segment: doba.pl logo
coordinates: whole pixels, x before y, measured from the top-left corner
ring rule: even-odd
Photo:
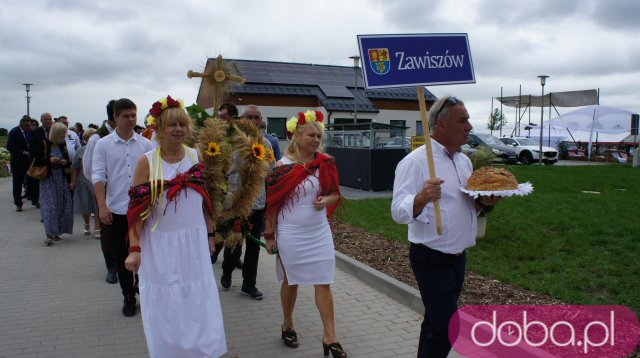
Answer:
[[[489,352],[500,357],[612,357],[624,357],[632,353],[640,339],[640,325],[634,313],[624,306],[579,306],[575,305],[523,306],[464,306],[455,313],[450,322],[449,336],[455,351],[468,358],[483,357]]]

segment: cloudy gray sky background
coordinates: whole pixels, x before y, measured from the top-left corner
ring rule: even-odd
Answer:
[[[0,12],[0,127],[13,128],[26,110],[24,82],[32,82],[31,116],[37,116],[46,111],[56,116],[66,114],[71,122],[100,123],[105,117],[105,105],[109,99],[127,97],[138,103],[140,125],[149,107],[157,98],[170,94],[193,104],[197,95],[200,80],[185,77],[189,69],[202,70],[207,58],[219,55],[230,58],[341,65],[352,65],[350,57],[358,52],[356,35],[391,33],[468,33],[475,69],[477,84],[427,87],[438,97],[453,94],[465,100],[477,132],[484,132],[493,97],[499,97],[501,85],[505,95],[517,95],[520,84],[524,94],[540,95],[539,74],[550,75],[544,92],[600,88],[600,104],[640,111],[640,2],[632,0],[551,0],[522,1],[512,0],[352,0],[299,1],[291,0],[254,1],[214,1],[196,0],[164,1],[4,0]],[[509,127],[513,127],[516,110],[504,108]],[[533,110],[531,116],[539,122],[539,111]]]

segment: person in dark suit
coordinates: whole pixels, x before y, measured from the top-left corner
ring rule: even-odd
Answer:
[[[25,179],[25,174],[29,166],[29,134],[31,126],[30,119],[26,114],[20,121],[18,126],[12,129],[11,130],[8,135],[7,148],[11,154],[10,166],[12,174],[13,184],[13,193],[14,203],[16,206],[16,211],[21,212],[23,204],[22,199],[22,189]]]
[[[29,148],[30,154],[29,162],[31,162],[37,153],[41,153],[43,150],[39,147],[43,146],[43,141],[48,140],[49,131],[53,123],[53,118],[51,114],[46,112],[41,115],[41,126],[31,132]],[[31,197],[32,204],[38,208],[40,207],[39,202],[39,180],[28,177],[27,183]]]

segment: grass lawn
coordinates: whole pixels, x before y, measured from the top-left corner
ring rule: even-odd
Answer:
[[[534,193],[526,197],[516,197],[503,200],[488,217],[487,235],[469,250],[468,268],[473,271],[572,303],[587,304],[618,304],[627,306],[640,315],[640,209],[640,169],[617,165],[566,167],[513,166],[512,171],[520,182],[530,181],[534,186]],[[406,226],[396,224],[390,217],[390,199],[369,199],[357,201],[344,201],[337,215],[340,220],[382,234],[391,239],[406,242]],[[586,194],[581,191],[597,191],[601,194]]]

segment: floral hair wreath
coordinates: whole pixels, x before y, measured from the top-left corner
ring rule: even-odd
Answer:
[[[155,125],[157,120],[165,109],[170,108],[180,108],[185,109],[183,100],[179,99],[173,99],[169,94],[167,97],[159,100],[154,103],[149,111],[149,115],[146,119],[148,125],[153,126]]]
[[[297,117],[295,116],[290,118],[286,123],[287,137],[290,138],[296,131],[298,126],[306,124],[310,122],[317,122],[319,126],[321,131],[324,131],[324,126],[323,122],[324,116],[321,111],[314,111],[308,110],[305,112],[299,112]]]

